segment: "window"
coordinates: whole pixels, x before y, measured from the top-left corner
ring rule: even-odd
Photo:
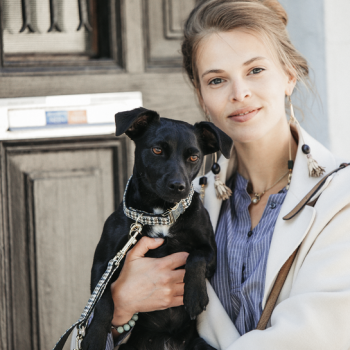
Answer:
[[[120,0],[1,0],[3,10],[2,23],[2,59],[1,66],[3,72],[27,72],[77,70],[115,69],[120,69],[123,65],[122,61]]]

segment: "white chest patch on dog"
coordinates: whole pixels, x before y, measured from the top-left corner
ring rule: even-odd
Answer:
[[[150,237],[157,238],[169,237],[169,228],[172,226],[170,225],[153,225],[149,234]],[[162,214],[164,211],[165,210],[158,208],[156,208],[153,210],[154,214]]]

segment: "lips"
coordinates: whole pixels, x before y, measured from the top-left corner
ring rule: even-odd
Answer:
[[[241,109],[237,110],[232,114],[227,118],[229,118],[237,122],[245,122],[253,118],[261,109],[262,108],[252,107],[248,107]]]

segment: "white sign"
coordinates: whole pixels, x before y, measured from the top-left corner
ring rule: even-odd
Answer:
[[[115,93],[53,96],[43,97],[0,99],[0,140],[58,137],[112,134],[115,132],[115,126],[114,115],[119,112],[143,106],[142,105],[142,96],[141,92],[125,92],[121,93]]]

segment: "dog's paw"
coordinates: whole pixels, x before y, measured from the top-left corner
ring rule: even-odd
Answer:
[[[205,310],[209,302],[209,300],[206,288],[204,283],[204,289],[203,287],[199,288],[195,288],[190,286],[185,284],[184,299],[184,303],[185,309],[188,313],[190,317],[192,320],[196,318],[203,310]]]

